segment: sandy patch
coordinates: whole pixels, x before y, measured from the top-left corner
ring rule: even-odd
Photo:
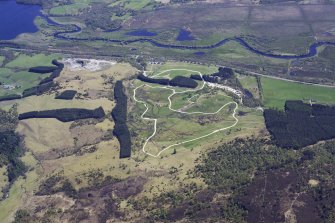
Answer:
[[[97,71],[106,69],[116,64],[116,62],[114,61],[99,60],[93,59],[72,58],[71,58],[66,58],[68,59],[63,59],[62,62],[72,71],[86,70],[91,71]]]

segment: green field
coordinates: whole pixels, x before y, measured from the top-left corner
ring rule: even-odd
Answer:
[[[51,63],[53,59],[59,59],[60,57],[60,55],[54,54],[47,55],[43,54],[37,54],[32,56],[24,54],[20,54],[19,56],[10,62],[5,65],[5,67],[10,68],[28,68],[36,66],[49,66],[53,65]]]
[[[262,77],[261,80],[263,91],[264,103],[265,107],[270,108],[274,108],[283,109],[286,100],[305,100],[307,101],[312,100],[317,103],[324,104],[335,104],[335,88],[315,86],[285,81]]]
[[[54,59],[60,59],[60,56],[56,54],[48,54],[50,55],[40,54],[31,55],[23,54],[18,54],[14,59],[7,63],[2,67],[0,69],[0,83],[2,84],[0,87],[0,96],[15,94],[20,94],[26,89],[36,86],[43,79],[49,76],[49,74],[44,74],[32,73],[28,72],[29,68],[37,66],[53,66],[51,62]],[[1,64],[1,57],[0,62]]]
[[[54,7],[50,9],[49,13],[53,15],[77,15],[80,11],[81,10],[86,8],[90,6],[89,5],[84,3],[76,3],[74,4],[58,6]]]

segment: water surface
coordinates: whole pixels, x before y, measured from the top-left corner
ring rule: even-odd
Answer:
[[[40,10],[40,6],[35,5],[31,5],[17,4],[15,0],[0,0],[0,40],[10,40],[16,38],[19,34],[26,33],[33,33],[38,31],[38,29],[34,23],[34,19],[41,14]]]

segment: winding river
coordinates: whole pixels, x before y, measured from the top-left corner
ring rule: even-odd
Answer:
[[[156,47],[165,48],[185,50],[200,50],[213,49],[224,45],[229,42],[236,42],[251,52],[265,57],[281,59],[300,59],[312,57],[317,54],[317,49],[322,46],[329,45],[335,46],[335,42],[325,41],[319,41],[314,43],[309,46],[307,53],[298,55],[278,54],[269,52],[265,52],[257,49],[248,44],[245,40],[239,37],[226,38],[212,45],[198,46],[191,46],[174,44],[162,43],[152,39],[147,36],[137,37],[136,39],[128,40],[111,39],[99,37],[84,38],[78,37],[71,37],[65,35],[79,33],[83,30],[77,24],[68,25],[60,24],[39,12],[39,6],[30,6],[18,4],[13,0],[4,0],[6,1],[1,1],[3,5],[7,5],[7,8],[11,8],[12,11],[17,11],[21,13],[23,12],[15,9],[21,9],[22,7],[26,10],[22,11],[28,13],[30,27],[29,25],[28,29],[23,29],[22,23],[14,23],[7,24],[6,28],[10,27],[11,30],[17,30],[17,34],[16,32],[8,34],[4,29],[0,30],[0,39],[7,40],[13,39],[18,34],[26,32],[36,32],[35,27],[32,22],[34,17],[40,16],[46,20],[50,25],[66,29],[68,31],[57,31],[53,34],[54,38],[63,40],[80,41],[101,41],[109,43],[130,44],[138,42],[146,42]],[[122,27],[117,28],[105,31],[106,32],[118,32]],[[0,43],[1,44],[12,44],[9,42],[7,43]],[[149,36],[155,36],[151,32]],[[3,21],[8,20],[7,16]],[[25,17],[23,20],[27,20]],[[0,22],[1,25],[4,22]],[[15,28],[20,27],[22,28]]]
[[[227,38],[220,41],[214,44],[205,46],[192,46],[169,44],[161,43],[152,39],[148,38],[139,38],[131,40],[124,40],[110,39],[99,37],[86,38],[74,37],[68,37],[63,34],[72,34],[81,32],[81,28],[73,23],[73,29],[69,31],[61,31],[54,33],[54,37],[60,39],[66,40],[81,41],[100,41],[112,43],[129,44],[139,42],[146,42],[151,44],[156,47],[186,50],[200,50],[213,49],[224,45],[229,42],[236,42],[243,46],[246,49],[254,53],[265,57],[281,59],[301,59],[313,57],[317,54],[317,49],[322,46],[329,45],[335,46],[335,42],[325,41],[318,41],[310,45],[307,53],[298,55],[294,55],[276,54],[268,52],[264,52],[252,47],[246,41],[239,37]],[[59,26],[65,26],[61,24],[58,24],[53,21],[52,24]],[[115,31],[119,31],[121,29],[116,27]],[[50,21],[50,19],[47,20]]]

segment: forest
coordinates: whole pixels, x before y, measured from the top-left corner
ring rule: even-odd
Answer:
[[[274,140],[277,145],[281,147],[298,149],[310,145],[317,143],[319,141],[335,138],[335,106],[330,106],[314,104],[312,106],[301,101],[286,101],[285,106],[285,111],[280,111],[272,109],[266,109],[264,112],[264,116],[267,128],[273,137]]]
[[[75,96],[77,93],[77,91],[73,90],[66,90],[64,91],[59,94],[55,96],[55,99],[66,100],[72,100]]]
[[[138,77],[139,80],[144,81],[142,82],[153,83],[163,85],[167,85],[180,87],[191,88],[196,88],[198,85],[198,83],[191,78],[186,77],[182,76],[177,76],[170,80],[165,78],[156,79],[145,76],[143,74],[139,74]]]
[[[93,110],[74,108],[68,108],[51,110],[39,111],[34,111],[20,114],[19,116],[19,120],[22,120],[36,118],[54,118],[62,122],[68,122],[77,120],[82,119],[86,119],[90,118],[99,119],[103,118],[105,115],[105,113],[102,107]]]
[[[120,158],[126,158],[131,156],[131,141],[130,132],[128,128],[126,123],[127,121],[127,97],[124,91],[124,87],[122,81],[117,81],[114,88],[114,98],[116,102],[116,104],[112,112],[112,116],[114,120],[115,125],[114,128],[113,133],[117,138],[120,144]]]

